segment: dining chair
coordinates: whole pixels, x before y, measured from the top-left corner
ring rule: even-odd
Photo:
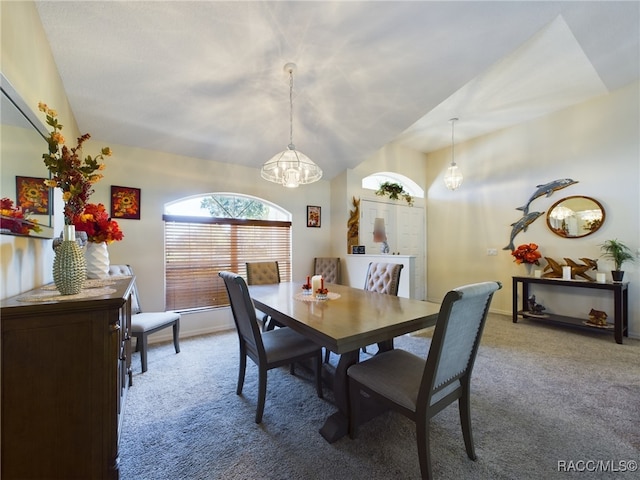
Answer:
[[[140,353],[142,373],[146,372],[148,368],[147,354],[148,348],[148,336],[165,328],[172,327],[174,348],[176,353],[180,353],[179,338],[179,333],[181,314],[173,311],[155,312],[142,312],[136,282],[134,281],[131,297],[132,301],[131,335],[136,338],[136,352]],[[109,276],[134,276],[133,270],[130,265],[110,265],[109,270]]]
[[[246,262],[245,264],[247,276],[247,285],[259,285],[280,283],[280,275],[278,261],[265,261],[263,262]],[[282,325],[270,318],[270,316],[256,309],[256,314],[261,320],[262,324],[262,328],[264,331],[271,330],[276,326],[281,327]]]
[[[290,328],[280,328],[261,333],[255,312],[254,304],[250,297],[247,285],[242,277],[234,273],[223,271],[217,274],[224,280],[230,302],[231,308],[239,339],[240,355],[240,362],[237,389],[238,396],[242,394],[246,368],[246,358],[250,357],[259,368],[259,384],[258,401],[255,422],[261,423],[265,404],[267,383],[267,374],[268,370],[285,365],[291,365],[291,373],[294,374],[293,363],[309,359],[315,360],[315,381],[318,398],[323,398],[321,374],[322,364],[322,347]]]
[[[467,455],[472,461],[476,459],[471,425],[470,390],[471,375],[490,304],[495,291],[501,288],[500,282],[483,282],[464,286],[449,291],[445,296],[439,312],[433,336],[426,359],[400,349],[386,351],[350,367],[347,371],[349,386],[350,409],[349,430],[351,438],[357,438],[360,421],[361,391],[378,402],[399,412],[415,422],[417,435],[417,446],[422,479],[432,479],[429,439],[430,431],[430,419],[450,404],[458,400],[459,414]]]
[[[316,257],[314,260],[314,275],[322,275],[322,276],[326,283],[341,284],[341,262],[340,258]]]

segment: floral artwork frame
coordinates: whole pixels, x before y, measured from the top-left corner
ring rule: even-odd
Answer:
[[[133,219],[140,220],[141,216],[141,189],[133,187],[115,186],[111,185],[111,217],[115,219]]]
[[[16,176],[16,190],[17,206],[23,209],[23,212],[40,215],[50,215],[50,189],[45,183],[45,178],[36,177]]]
[[[321,206],[307,206],[307,227],[317,228],[321,228]]]

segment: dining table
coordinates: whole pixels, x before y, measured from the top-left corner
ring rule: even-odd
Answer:
[[[319,432],[330,444],[348,434],[349,412],[349,401],[347,368],[360,361],[360,351],[364,347],[377,343],[379,351],[385,351],[393,348],[393,338],[434,326],[439,312],[440,305],[424,301],[379,293],[337,284],[323,284],[328,291],[326,299],[320,299],[313,295],[303,295],[302,282],[283,282],[275,284],[249,286],[249,292],[256,308],[273,318],[283,325],[296,331],[339,356],[337,365],[323,364],[323,378],[332,387],[337,411],[328,417]],[[380,413],[380,409],[372,406],[364,419],[368,419]]]

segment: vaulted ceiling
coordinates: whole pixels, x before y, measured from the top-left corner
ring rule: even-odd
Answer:
[[[289,144],[289,80],[282,67],[290,61],[298,65],[294,78],[293,139],[297,147],[322,167],[328,180],[347,168],[353,168],[391,140],[427,153],[451,144],[450,118],[457,116],[456,143],[519,123],[612,91],[638,80],[640,69],[640,2],[465,1],[322,2],[246,1],[126,1],[38,1],[37,7],[80,130],[102,141],[257,167]]]

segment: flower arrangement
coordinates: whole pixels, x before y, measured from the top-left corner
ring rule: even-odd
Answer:
[[[77,139],[77,147],[70,148],[65,145],[65,139],[61,133],[63,126],[58,122],[56,110],[50,109],[45,103],[39,102],[38,109],[46,114],[46,123],[53,129],[47,138],[48,148],[48,153],[43,154],[43,160],[52,177],[44,182],[50,188],[58,187],[63,191],[64,211],[65,224],[69,225],[73,223],[74,217],[82,213],[89,197],[93,192],[93,184],[100,180],[103,176],[99,171],[104,169],[103,161],[105,156],[111,156],[112,152],[109,147],[102,148],[101,153],[94,157],[88,155],[84,159],[80,157],[83,143],[90,138],[90,134],[86,133]]]
[[[413,206],[413,199],[411,195],[407,192],[404,189],[400,184],[387,181],[381,184],[378,190],[374,193],[378,196],[387,196],[393,200],[398,200],[401,196],[405,199],[409,206]]]
[[[7,229],[14,233],[25,235],[28,235],[30,230],[36,232],[40,232],[41,228],[36,220],[29,220],[29,213],[25,213],[22,208],[14,206],[14,202],[10,199],[6,197],[0,199],[0,228]]]
[[[82,231],[86,232],[88,241],[94,243],[100,243],[105,242],[109,244],[115,241],[119,241],[123,239],[124,235],[120,229],[118,223],[110,218],[103,204],[86,203],[83,213],[74,217],[73,222],[77,231]]]
[[[517,249],[512,251],[511,255],[515,257],[514,261],[518,264],[531,264],[540,265],[539,259],[543,256],[541,254],[538,250],[538,245],[534,243],[519,245]]]

